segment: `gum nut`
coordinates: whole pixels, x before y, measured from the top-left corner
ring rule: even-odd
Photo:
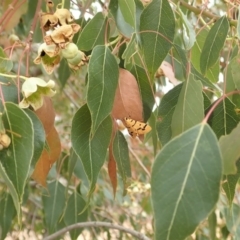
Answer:
[[[67,45],[65,49],[62,49],[62,56],[65,58],[69,59],[74,58],[77,54],[78,50],[78,46],[77,48],[76,44],[72,43],[71,43],[67,44]]]
[[[3,134],[1,137],[1,138],[0,142],[2,146],[6,148],[10,145],[11,141],[10,137],[6,134]]]
[[[76,54],[76,56],[74,58],[68,59],[67,60],[69,64],[74,65],[78,65],[82,60],[85,56],[85,54],[79,50]]]

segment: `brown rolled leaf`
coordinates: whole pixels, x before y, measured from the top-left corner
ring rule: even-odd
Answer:
[[[135,120],[139,121],[143,121],[143,108],[140,94],[138,85],[136,80],[134,76],[128,71],[120,68],[119,71],[119,79],[118,86],[116,92],[113,106],[112,113],[113,118],[118,119],[122,119],[125,117],[130,117]]]
[[[44,149],[40,157],[40,158],[36,164],[34,171],[31,177],[38,183],[45,187],[46,187],[46,179],[49,172],[53,164],[56,162],[60,155],[61,151],[61,145],[59,136],[54,126],[49,133],[46,139],[47,143],[47,149]]]
[[[51,98],[44,96],[43,106],[35,111],[35,113],[38,117],[42,123],[45,131],[46,135],[47,136],[54,126],[55,114],[54,107],[53,109],[53,104]]]

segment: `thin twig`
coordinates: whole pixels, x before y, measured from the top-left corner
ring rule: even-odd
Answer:
[[[81,223],[77,223],[72,225],[70,225],[60,230],[49,236],[44,238],[43,240],[52,240],[71,230],[79,228],[94,227],[106,227],[112,229],[116,229],[130,234],[140,240],[150,240],[147,236],[134,230],[129,229],[119,225],[114,224],[107,222],[85,222]]]
[[[202,9],[194,7],[194,6],[188,4],[187,2],[181,0],[177,2],[179,2],[180,6],[181,5],[185,7],[196,14],[197,15],[201,14],[202,15],[211,19],[215,19],[216,20],[220,19],[221,16],[218,16],[209,12],[204,10],[203,12]],[[237,22],[236,20],[228,19],[230,24],[236,27],[237,26]]]

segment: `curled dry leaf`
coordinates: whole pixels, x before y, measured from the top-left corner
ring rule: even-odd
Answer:
[[[40,157],[40,158],[36,164],[34,171],[31,177],[38,183],[45,187],[46,187],[46,179],[49,172],[52,166],[57,160],[59,158],[61,151],[61,149],[60,138],[54,126],[49,133],[46,139],[47,143],[47,149],[44,149]]]
[[[136,80],[134,76],[128,71],[120,68],[119,71],[119,77],[118,86],[116,92],[113,106],[112,113],[113,118],[118,119],[123,119],[130,116],[133,119],[139,121],[143,121],[143,110],[141,98],[138,85]]]
[[[41,13],[40,23],[43,30],[46,31],[50,30],[52,28],[58,24],[58,20],[57,16],[54,15],[50,13]]]
[[[47,45],[56,44],[58,44],[60,48],[65,48],[66,44],[72,41],[74,34],[78,32],[80,29],[81,28],[80,25],[76,24],[73,24],[69,25],[64,25],[57,28],[50,33],[50,35],[45,36],[44,39]]]
[[[44,97],[43,102],[43,103],[42,107],[36,110],[35,113],[38,117],[42,123],[45,130],[46,135],[46,137],[54,126],[55,114],[55,112],[53,106],[53,104],[51,98],[47,97]]]
[[[74,20],[74,19],[71,13],[68,9],[58,8],[60,9],[57,9],[54,14],[54,15],[58,20],[60,24],[61,25],[65,25],[73,22]]]
[[[169,80],[175,87],[177,85],[181,82],[179,81],[175,78],[175,74],[173,70],[173,68],[171,64],[165,61],[163,61],[161,65],[157,71],[157,72],[155,76],[158,77],[162,76],[166,76]]]

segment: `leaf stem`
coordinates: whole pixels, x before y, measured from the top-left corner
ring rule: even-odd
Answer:
[[[115,44],[116,43],[121,40],[122,36],[120,34],[118,37],[111,42],[110,41],[107,45],[106,43],[106,46],[110,46]]]
[[[0,77],[1,76],[9,78],[13,78],[17,77],[17,75],[13,75],[9,74],[0,73]],[[21,78],[25,80],[29,79],[27,78],[29,77],[21,76],[19,74],[19,78]]]
[[[129,229],[122,226],[118,225],[108,222],[84,222],[82,223],[76,223],[68,226],[58,231],[53,234],[49,235],[49,236],[44,238],[43,240],[52,240],[71,230],[79,228],[92,227],[106,227],[112,229],[116,229],[130,234],[140,240],[150,240],[148,237],[134,230]]]

